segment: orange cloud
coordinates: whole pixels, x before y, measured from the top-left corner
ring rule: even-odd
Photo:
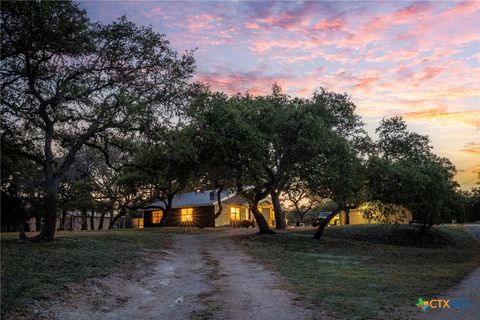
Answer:
[[[260,25],[254,22],[248,21],[246,21],[245,24],[244,24],[247,29],[253,29],[257,30],[261,28]]]
[[[371,85],[381,79],[378,77],[367,77],[369,78],[364,78],[360,79],[360,82],[353,86],[352,90],[363,89],[368,89]]]
[[[437,108],[420,111],[407,112],[402,115],[407,119],[416,120],[424,120],[435,121],[444,125],[466,124],[471,127],[479,128],[480,110],[453,111],[448,111],[446,107]]]
[[[459,150],[463,153],[474,155],[480,155],[480,143],[471,142],[466,145],[464,149]]]

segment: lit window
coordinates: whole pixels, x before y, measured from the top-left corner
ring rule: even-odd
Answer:
[[[231,220],[236,221],[240,220],[240,207],[232,207],[230,208],[231,216]]]
[[[249,208],[244,208],[244,212],[245,220],[249,220],[251,219],[250,216],[249,212]]]
[[[144,223],[143,218],[132,218],[131,223],[132,228],[144,229],[142,228],[144,228]]]
[[[182,208],[181,211],[181,222],[192,222],[193,220],[193,208]]]
[[[152,211],[152,223],[155,224],[156,224],[160,223],[163,216],[163,211],[159,210],[160,211]]]

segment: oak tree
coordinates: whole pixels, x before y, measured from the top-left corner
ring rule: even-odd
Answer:
[[[107,25],[91,23],[83,10],[70,1],[53,2],[49,1],[2,2],[1,11],[1,82],[2,128],[17,142],[17,153],[37,163],[44,170],[44,227],[36,239],[53,240],[57,210],[57,194],[59,182],[74,162],[77,154],[84,144],[103,134],[119,135],[125,132],[141,131],[152,122],[162,122],[165,117],[165,111],[182,100],[189,79],[194,71],[194,62],[191,52],[179,55],[171,49],[164,35],[156,33],[150,27],[138,27],[124,17]]]

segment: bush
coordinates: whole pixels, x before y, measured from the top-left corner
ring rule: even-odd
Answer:
[[[241,220],[239,224],[240,227],[246,228],[250,227],[254,227],[254,222],[249,220]]]

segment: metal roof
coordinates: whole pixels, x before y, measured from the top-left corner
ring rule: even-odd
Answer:
[[[176,208],[192,206],[204,206],[215,205],[217,202],[217,190],[206,190],[204,191],[198,191],[178,194],[174,196],[172,203],[172,208]],[[143,208],[147,209],[160,208],[165,209],[165,205],[163,201],[159,200]],[[232,191],[222,191],[221,194],[221,201],[226,200],[236,194]],[[213,201],[211,198],[211,194],[213,191]]]

